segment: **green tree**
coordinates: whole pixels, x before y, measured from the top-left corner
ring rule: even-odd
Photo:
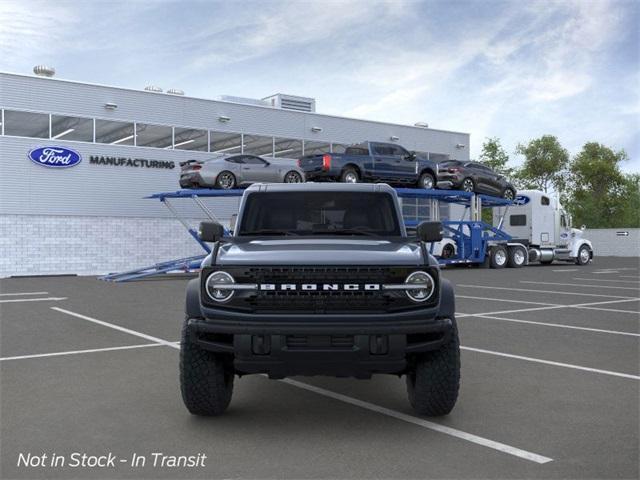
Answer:
[[[557,191],[562,191],[565,186],[566,169],[569,162],[569,152],[563,148],[556,137],[551,135],[544,135],[539,138],[531,140],[526,144],[519,144],[516,149],[516,153],[524,156],[525,160],[522,166],[517,172],[516,178],[520,187],[542,189],[545,193],[552,187]]]
[[[628,158],[624,150],[616,151],[604,145],[594,142],[589,142],[584,145],[582,149],[572,160],[569,168],[568,183],[568,189],[564,199],[568,209],[572,214],[576,225],[584,224],[592,228],[629,227],[639,226],[640,196],[638,189],[639,175],[624,175],[620,169],[620,163]]]
[[[501,145],[500,140],[496,137],[492,137],[490,138],[486,138],[482,147],[482,151],[479,157],[480,162],[498,172],[508,177],[512,177],[514,170],[508,166],[509,156]]]

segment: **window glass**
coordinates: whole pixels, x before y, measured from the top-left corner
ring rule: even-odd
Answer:
[[[210,131],[210,152],[214,153],[231,154],[242,153],[242,134],[234,133]]]
[[[303,154],[302,151],[302,140],[280,138],[276,137],[274,140],[275,144],[274,157],[285,158],[295,158],[293,159],[301,158]]]
[[[358,230],[383,235],[400,235],[400,229],[392,195],[386,193],[320,192],[299,192],[265,193],[251,193],[245,200],[244,212],[238,235],[254,235],[262,231],[291,231],[298,235],[358,235]]]
[[[269,157],[273,156],[273,137],[260,136],[256,135],[244,135],[244,153],[253,154],[251,155],[269,156]]]
[[[543,196],[541,198],[541,205],[546,206],[550,205],[550,201],[549,197]]]
[[[392,152],[391,155],[402,157],[409,155],[409,153],[407,150],[400,146],[390,146]]]
[[[227,162],[240,164],[245,163],[243,159],[245,157],[241,156],[232,156],[234,157],[229,157],[224,160],[227,161]]]
[[[99,143],[125,145],[134,145],[134,124],[129,122],[105,120],[96,119],[95,123],[96,135],[96,142]]]
[[[138,123],[136,126],[136,145],[140,146],[160,148],[171,148],[172,144],[172,128],[167,126]]]
[[[561,226],[566,228],[567,224],[566,220],[565,215],[561,215],[560,221],[561,219]]]
[[[52,115],[51,124],[51,138],[55,139],[69,140],[76,141],[93,142],[93,119],[87,118],[72,117],[68,116]]]
[[[526,215],[524,214],[520,214],[516,215],[511,215],[510,218],[510,226],[525,226],[526,224]]]
[[[258,165],[264,165],[266,164],[265,160],[262,159],[258,157],[254,156],[246,155],[248,156],[243,156],[243,163],[247,164]]]
[[[304,140],[304,155],[311,155],[329,153],[331,148],[330,143],[324,142],[320,142]]]
[[[344,154],[348,145],[336,143],[332,143],[331,148],[332,146],[332,153],[343,154]]]
[[[176,127],[174,133],[175,136],[174,141],[174,149],[185,150],[202,151],[206,152],[208,149],[207,141],[208,143],[207,130],[192,129]]]
[[[45,114],[5,110],[4,113],[4,131],[5,135],[20,136],[39,138],[49,138],[49,115]]]

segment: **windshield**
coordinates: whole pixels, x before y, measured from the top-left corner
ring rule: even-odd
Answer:
[[[262,235],[341,235],[382,236],[400,236],[401,232],[392,195],[385,193],[357,192],[260,192],[250,194],[246,200],[240,227],[237,232],[239,236]]]

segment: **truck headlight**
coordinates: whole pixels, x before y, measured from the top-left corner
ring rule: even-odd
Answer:
[[[214,301],[222,303],[227,301],[234,295],[234,289],[224,289],[225,285],[230,285],[235,283],[234,278],[229,274],[223,271],[218,271],[211,274],[207,279],[205,284],[205,288],[208,295]]]
[[[407,289],[406,292],[407,296],[414,302],[423,302],[429,299],[433,295],[435,288],[435,281],[431,275],[423,271],[417,271],[410,274],[405,280],[405,284],[416,284],[416,289]]]

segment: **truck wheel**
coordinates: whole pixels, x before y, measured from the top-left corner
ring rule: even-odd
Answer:
[[[492,247],[490,258],[490,268],[503,268],[507,265],[508,261],[508,254],[507,250],[504,246],[500,245],[495,245],[497,246]]]
[[[515,193],[513,189],[507,187],[504,191],[503,194],[503,198],[507,200],[514,200],[515,196]]]
[[[359,181],[359,176],[356,170],[350,167],[344,170],[341,175],[341,182],[346,183],[358,183]]]
[[[216,181],[216,186],[221,189],[233,189],[236,185],[236,179],[233,173],[227,171],[223,171],[217,176]]]
[[[578,265],[583,265],[588,264],[591,258],[591,253],[589,247],[586,245],[582,245],[579,250],[575,262]]]
[[[516,246],[514,247],[509,247],[508,251],[509,255],[508,260],[508,266],[511,268],[519,268],[525,265],[527,256],[527,253],[523,247]]]
[[[226,366],[222,356],[205,350],[192,342],[190,336],[190,331],[187,318],[184,323],[182,331],[180,355],[180,380],[183,402],[191,414],[206,416],[221,415],[229,405],[232,395],[234,378],[233,372]]]
[[[449,342],[436,351],[424,353],[419,356],[414,369],[409,372],[406,379],[409,402],[416,412],[423,415],[432,416],[438,416],[445,415],[451,412],[457,400],[460,381],[460,354],[458,334],[456,325],[454,320],[453,329]]]
[[[433,175],[429,173],[423,173],[420,177],[418,183],[418,187],[424,189],[434,189],[435,187],[435,180]]]

